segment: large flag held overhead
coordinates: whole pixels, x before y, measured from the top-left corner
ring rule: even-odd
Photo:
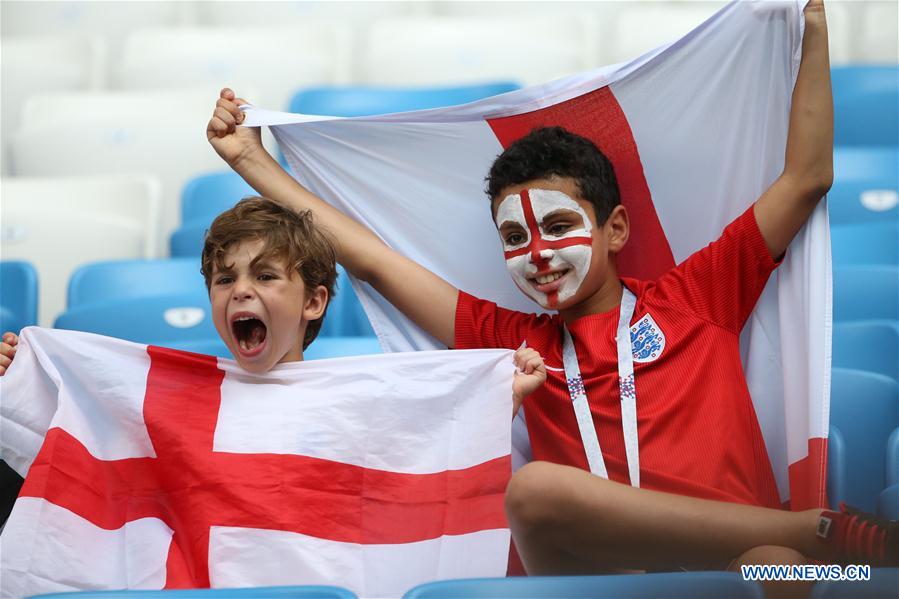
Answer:
[[[241,587],[289,584],[338,584],[366,597],[398,597],[414,585],[437,579],[505,575],[510,536],[503,511],[503,494],[511,472],[510,439],[512,351],[418,352],[280,364],[267,374],[246,374],[235,362],[76,332],[26,328],[9,374],[0,379],[0,456],[27,479],[0,538],[0,594],[11,597],[84,589],[125,588]]]
[[[537,307],[518,291],[506,272],[502,249],[483,190],[484,179],[494,158],[513,141],[540,125],[561,125],[594,141],[613,163],[631,221],[631,238],[619,261],[622,276],[654,278],[718,237],[782,172],[791,95],[801,56],[803,0],[782,2],[735,1],[680,40],[632,61],[461,106],[384,116],[338,119],[248,109],[245,125],[269,125],[300,182],[374,231],[389,245],[447,279],[460,289],[508,308],[531,312]],[[781,267],[774,273],[742,335],[744,367],[782,499],[797,510],[826,503],[824,475],[829,405],[831,294],[827,212],[823,201],[794,241]],[[353,282],[385,350],[433,349],[440,346],[364,283]]]

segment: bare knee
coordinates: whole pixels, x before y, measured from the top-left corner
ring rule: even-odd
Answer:
[[[755,547],[745,552],[735,559],[731,569],[737,570],[740,566],[747,565],[802,565],[807,563],[807,560],[803,554],[796,550],[788,547],[769,545]]]
[[[552,492],[553,486],[552,482],[559,466],[546,462],[530,462],[518,470],[512,477],[507,487],[505,497],[505,508],[507,517],[513,529],[531,531],[550,525],[559,505],[554,501]]]

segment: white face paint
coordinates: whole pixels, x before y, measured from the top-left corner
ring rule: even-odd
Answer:
[[[516,233],[519,238],[513,238],[511,243],[506,239],[512,235],[504,236],[503,243],[507,266],[514,281],[523,292],[545,308],[555,309],[563,302],[573,297],[583,282],[590,267],[592,255],[592,225],[586,213],[576,201],[560,191],[537,189],[531,189],[505,197],[497,208],[496,224],[499,229],[506,223],[517,224]],[[583,224],[576,227],[553,233],[544,227],[553,229],[554,221],[547,222],[547,217],[556,215],[559,211],[578,214]]]

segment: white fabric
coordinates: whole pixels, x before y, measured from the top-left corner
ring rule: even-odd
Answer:
[[[298,455],[406,475],[425,475],[469,468],[509,456],[513,363],[511,350],[474,350],[462,352],[424,352],[332,359],[279,365],[266,374],[246,374],[231,360],[219,359],[217,367],[225,373],[212,452]],[[152,363],[145,346],[86,333],[30,327],[23,331],[15,361],[0,382],[0,456],[25,475],[49,428],[60,428],[76,438],[99,460],[155,456],[143,419],[145,390]],[[510,536],[507,527],[486,528],[401,544],[357,544],[281,531],[211,526],[210,579],[214,586],[329,583],[342,585],[364,596],[400,596],[413,585],[439,578],[505,575]],[[3,532],[0,560],[0,595],[11,596],[92,588],[160,588],[165,582],[171,525],[154,517],[131,521],[116,530],[103,530],[86,519],[39,497],[20,498]],[[103,482],[83,483],[103,498]],[[277,529],[277,513],[270,528]]]
[[[516,288],[505,272],[501,248],[483,192],[483,180],[501,145],[484,119],[520,114],[550,106],[609,85],[630,123],[656,211],[677,263],[711,242],[775,180],[782,170],[791,95],[801,56],[803,0],[784,2],[733,2],[680,40],[626,64],[615,65],[461,106],[382,116],[309,123],[307,117],[249,109],[246,125],[279,124],[272,129],[299,180],[313,191],[375,231],[388,244],[465,291],[512,309],[535,311],[535,306]],[[806,457],[809,438],[826,437],[829,389],[830,265],[826,207],[823,201],[788,252],[782,268],[772,277],[744,331],[744,367],[783,500],[789,493],[787,465]],[[366,285],[353,282],[385,350],[431,349],[440,346]]]

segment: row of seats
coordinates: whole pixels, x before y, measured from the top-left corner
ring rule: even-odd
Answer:
[[[626,575],[552,577],[522,577],[446,580],[422,584],[405,593],[402,599],[457,599],[461,597],[475,597],[505,599],[555,599],[559,597],[574,599],[599,599],[603,598],[632,599],[651,597],[714,599],[725,597],[736,599],[761,599],[764,595],[761,585],[757,582],[743,580],[741,574],[730,572],[679,572]],[[355,599],[356,595],[347,589],[334,586],[294,586],[233,589],[143,591],[94,591],[40,595],[41,599],[189,599],[193,598],[220,599]],[[861,597],[899,597],[899,568],[871,569],[868,581],[826,581],[816,583],[811,592],[812,599],[857,599]]]

